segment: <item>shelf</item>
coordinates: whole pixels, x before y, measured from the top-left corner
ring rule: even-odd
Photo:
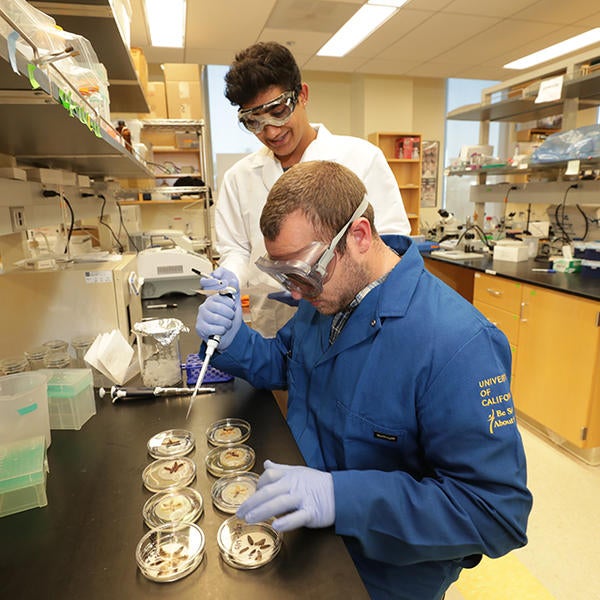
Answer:
[[[151,151],[155,154],[188,154],[192,153],[194,154],[198,154],[199,150],[198,148],[174,148],[157,146],[153,146]]]
[[[122,112],[149,113],[150,109],[138,78],[130,52],[121,35],[109,0],[79,0],[72,2],[61,0],[47,0],[43,2],[31,2],[32,5],[54,18],[63,29],[80,35],[89,40],[100,61],[106,68],[110,85],[109,89],[111,112]]]
[[[448,166],[443,173],[447,176],[476,176],[483,175],[487,176],[506,175],[520,175],[543,171],[543,172],[556,171],[558,172],[566,170],[570,161],[558,161],[556,162],[531,163],[525,168],[520,168],[508,166],[458,170],[451,170]],[[578,160],[582,169],[591,168],[600,168],[600,156],[599,158],[583,160],[579,159],[572,160]]]
[[[204,120],[169,119],[147,119],[141,121],[144,128],[169,131],[186,132],[192,132],[202,130],[205,124]]]
[[[75,91],[71,89],[66,81],[61,81],[62,91],[56,83],[50,81],[45,73],[36,67],[32,73],[40,88],[33,90],[28,75],[28,62],[22,54],[17,51],[16,60],[20,76],[13,72],[8,62],[8,49],[6,39],[0,38],[0,72],[0,130],[0,152],[13,156],[22,164],[67,169],[95,178],[107,176],[116,177],[147,177],[152,175],[145,162],[130,152],[120,143],[118,134],[110,124],[99,117],[92,108],[79,97],[78,102],[84,109],[71,112],[61,104],[60,95],[65,92],[72,97],[76,97]],[[56,73],[57,81],[62,79]]]
[[[134,205],[145,206],[159,205],[163,206],[166,205],[189,204],[196,203],[203,200],[202,198],[187,198],[183,199],[161,200],[141,200],[131,201],[123,200],[118,202],[122,206],[136,206]]]

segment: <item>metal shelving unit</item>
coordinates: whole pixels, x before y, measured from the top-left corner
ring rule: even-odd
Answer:
[[[60,61],[39,66],[29,62],[25,56],[17,51],[15,57],[18,74],[14,72],[9,63],[8,41],[4,38],[0,38],[0,80],[0,152],[14,156],[20,163],[46,167],[68,169],[93,178],[112,177],[148,177],[150,171],[144,161],[134,153],[127,150],[120,141],[120,137],[110,123],[103,119],[78,91],[60,72]],[[74,99],[78,107],[76,112],[63,105],[66,94]],[[26,40],[26,35],[19,31],[5,14],[0,10],[0,16]],[[30,44],[36,53],[38,49]]]

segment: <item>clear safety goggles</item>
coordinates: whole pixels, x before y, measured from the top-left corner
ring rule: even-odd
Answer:
[[[328,245],[322,242],[316,241],[284,258],[273,260],[267,255],[258,259],[255,263],[258,268],[272,277],[290,292],[296,292],[309,299],[315,298],[321,294],[323,287],[333,272],[335,265],[334,259],[336,246],[352,223],[364,213],[368,206],[368,201],[365,195],[362,201],[348,221]]]
[[[238,110],[238,120],[246,129],[255,134],[260,133],[266,125],[280,126],[284,125],[290,118],[296,107],[298,100],[298,91],[286,91],[276,98],[269,102],[253,108]]]

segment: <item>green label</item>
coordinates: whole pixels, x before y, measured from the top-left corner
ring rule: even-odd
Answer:
[[[33,403],[33,404],[23,407],[17,410],[18,414],[22,416],[23,416],[30,413],[35,411],[38,407],[37,403]]]

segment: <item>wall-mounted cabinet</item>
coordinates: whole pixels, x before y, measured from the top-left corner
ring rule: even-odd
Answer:
[[[381,149],[394,175],[401,193],[404,206],[411,225],[411,234],[416,235],[419,230],[419,218],[421,199],[421,177],[422,173],[421,156],[421,135],[413,133],[387,132],[377,132],[368,135],[368,140]]]

